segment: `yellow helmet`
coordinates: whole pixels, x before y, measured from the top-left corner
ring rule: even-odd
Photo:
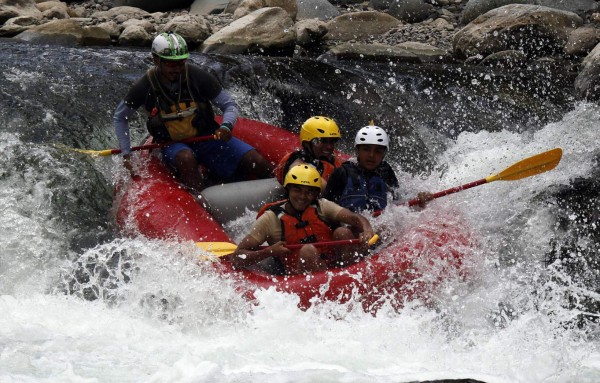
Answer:
[[[293,167],[288,171],[285,177],[283,185],[285,187],[289,184],[294,184],[313,187],[321,189],[321,177],[319,173],[315,167],[308,165],[304,164],[300,164]]]
[[[311,141],[316,138],[341,138],[339,127],[334,120],[327,117],[319,116],[314,116],[305,121],[301,127],[300,138],[301,143],[305,141]]]

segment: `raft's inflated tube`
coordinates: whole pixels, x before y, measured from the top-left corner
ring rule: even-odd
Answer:
[[[257,211],[266,203],[283,199],[283,188],[275,178],[266,179],[238,182],[214,186],[204,189],[201,194],[207,204],[207,209],[215,218],[218,222],[223,223],[237,219],[245,214],[246,208],[250,210]]]

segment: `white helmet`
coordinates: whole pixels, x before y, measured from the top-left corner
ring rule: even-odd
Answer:
[[[389,147],[389,141],[388,136],[384,130],[380,127],[373,125],[369,125],[360,129],[357,133],[355,139],[355,146],[365,144],[372,144],[374,145],[385,146],[387,150]]]
[[[179,34],[172,32],[164,32],[156,36],[152,44],[152,53],[166,60],[181,60],[189,58],[189,53],[187,45],[184,39]]]

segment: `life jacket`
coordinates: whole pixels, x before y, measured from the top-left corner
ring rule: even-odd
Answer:
[[[160,82],[155,68],[149,69],[146,74],[149,80],[156,98],[156,107],[152,110],[148,119],[147,126],[150,133],[157,141],[166,141],[171,140],[176,141],[202,134],[212,134],[219,127],[214,120],[212,108],[208,100],[195,100],[192,95],[189,82],[188,64],[185,64],[185,76],[182,76],[179,86],[178,100],[174,100],[168,96]]]
[[[345,162],[342,166],[346,172],[347,178],[346,185],[338,201],[338,204],[354,212],[364,211],[365,210],[374,211],[383,210],[387,205],[387,198],[388,188],[383,178],[376,172],[368,172],[367,174],[359,169],[357,165],[351,162]]]
[[[313,165],[319,172],[324,180],[327,181],[333,172],[337,167],[341,166],[342,162],[338,159],[334,157],[334,163],[321,159],[316,159],[303,150],[297,150],[292,152],[291,152],[284,156],[275,169],[275,175],[280,184],[283,184],[285,175],[293,162],[299,159],[305,163]]]
[[[273,211],[282,224],[282,235],[281,240],[289,244],[303,244],[327,241],[331,241],[333,232],[332,227],[319,217],[318,212],[319,205],[317,201],[305,209],[302,213],[297,216],[293,216],[286,212],[283,206],[289,200],[284,200],[266,204],[259,212],[258,217],[268,210]]]

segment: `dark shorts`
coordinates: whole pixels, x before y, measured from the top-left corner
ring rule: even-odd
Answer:
[[[224,180],[234,180],[235,172],[239,165],[243,156],[248,152],[254,148],[246,143],[236,138],[233,138],[227,142],[216,140],[184,144],[185,143],[176,143],[166,147],[161,150],[164,158],[169,165],[174,166],[175,158],[178,152],[185,149],[191,149],[194,153],[199,164],[206,166],[213,173]]]

